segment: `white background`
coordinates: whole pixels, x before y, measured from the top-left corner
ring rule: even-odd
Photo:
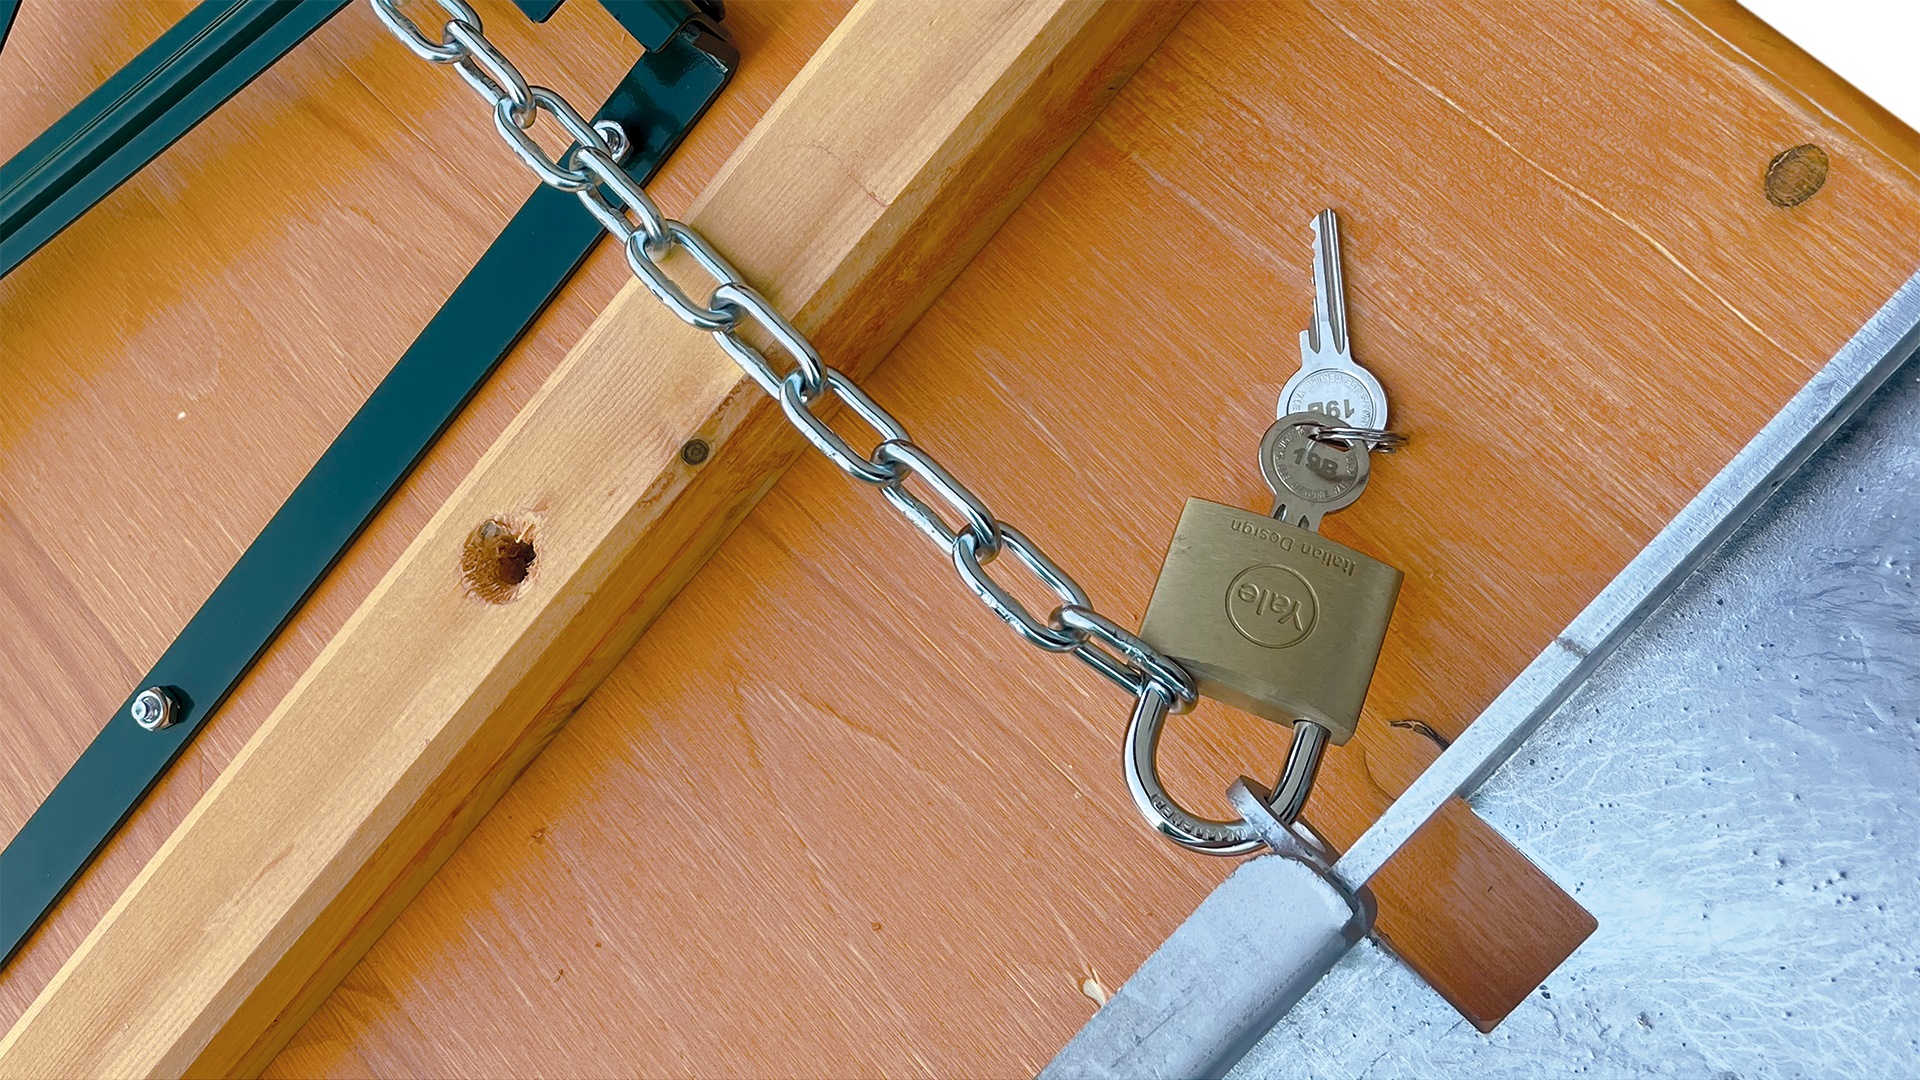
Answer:
[[[1913,127],[1920,128],[1920,0],[1741,0],[1745,7]]]

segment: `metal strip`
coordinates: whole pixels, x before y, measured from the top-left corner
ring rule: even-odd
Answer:
[[[1351,901],[1308,864],[1275,855],[1246,860],[1204,900],[1188,921],[1143,963],[1122,989],[1099,1009],[1035,1080],[1187,1080],[1223,1077],[1294,1004],[1369,930],[1374,911],[1370,896]]]
[[[1653,540],[1397,799],[1334,865],[1333,873],[1351,888],[1366,883],[1450,797],[1469,794],[1500,766],[1634,628],[1766,501],[1920,346],[1920,273],[1915,274]]]
[[[724,35],[724,5],[720,0],[602,0],[602,5],[636,40],[647,53],[660,51],[693,20],[704,16],[714,24],[704,29]],[[558,9],[565,0],[514,0],[515,4],[527,18],[536,23],[545,23]]]
[[[0,0],[0,50],[3,50],[7,39],[18,12],[20,0]]]
[[[343,552],[605,233],[576,197],[544,186],[533,194],[129,697],[0,855],[0,968],[5,964],[263,652]],[[692,28],[642,58],[599,114],[621,122],[634,146],[627,171],[646,184],[730,79],[739,54],[715,37]],[[178,702],[179,722],[158,731],[140,727],[128,713],[140,687],[166,687]]]
[[[348,0],[205,0],[0,168],[0,277],[8,273],[196,125],[344,7]]]
[[[128,714],[133,695],[114,715],[0,856],[0,939],[8,957],[175,759],[414,465],[603,233],[572,195],[541,188],[529,200],[220,583],[137,687],[166,686],[178,700],[183,719],[160,731],[144,730]]]

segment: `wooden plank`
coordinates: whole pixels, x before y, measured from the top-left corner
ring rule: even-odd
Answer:
[[[0,722],[10,749],[0,757],[0,834],[10,838],[431,315],[534,185],[464,85],[396,48],[367,5],[354,4],[0,284],[0,333],[14,390],[0,399],[0,511],[10,535],[0,549],[0,688],[11,706]],[[0,973],[0,1027],[13,1024],[630,275],[618,250],[603,244],[507,359],[18,958]],[[0,97],[22,141],[53,121],[192,4],[27,5],[0,59]],[[736,78],[651,186],[663,206],[682,212],[837,23],[846,5],[755,5],[732,12],[728,25],[746,54]],[[505,0],[482,0],[488,32],[534,76],[576,100],[601,100],[631,64],[638,48],[598,3],[567,3],[547,24],[532,26]]]
[[[1544,926],[1540,933],[1520,932],[1498,936],[1471,949],[1460,945],[1472,936],[1435,931],[1431,949],[1409,953],[1410,961],[1472,1015],[1482,1020],[1504,1014],[1516,992],[1523,993],[1585,933],[1586,917],[1536,871],[1490,836],[1477,843],[1448,843],[1443,850],[1500,852],[1495,862],[1479,868],[1479,873],[1505,884],[1517,897],[1533,899],[1521,908],[1535,913]],[[1413,886],[1391,896],[1384,921],[1386,928],[1418,911],[1421,922],[1429,928],[1444,925],[1441,914],[1471,911],[1475,905],[1445,891],[1427,888],[1414,881]],[[1362,822],[1378,810],[1370,793],[1362,788],[1354,814]],[[1476,874],[1451,873],[1431,876],[1445,882],[1481,880]],[[1343,806],[1353,797],[1335,791]],[[1461,828],[1473,828],[1470,818],[1461,818]]]
[[[795,446],[776,413],[704,337],[686,331],[644,293],[629,287],[549,380],[0,1045],[0,1071],[10,1075],[257,1072],[442,861],[713,545],[768,485]],[[850,14],[688,215],[818,341],[857,371],[870,366],[937,294],[1178,17],[1178,5],[1039,3],[934,8],[872,1]],[[498,565],[470,554],[496,520],[533,545],[533,573],[496,594],[485,579]],[[679,459],[680,443],[695,430],[719,451],[698,471]],[[180,919],[183,903],[200,907],[219,898],[200,918]]]
[[[1435,751],[1430,738],[1387,722],[1410,717],[1457,732],[1915,267],[1920,191],[1872,145],[1703,42],[1660,4],[1512,8],[1488,3],[1199,5],[874,375],[871,390],[1014,522],[1061,557],[1108,611],[1137,617],[1185,495],[1256,506],[1264,491],[1250,461],[1310,302],[1306,220],[1328,202],[1345,213],[1356,349],[1381,374],[1417,440],[1328,531],[1410,572],[1363,741],[1335,751],[1309,814],[1326,822],[1333,796],[1387,798]],[[1117,779],[1118,706],[1110,687],[1037,660],[994,624],[894,518],[825,464],[803,459],[755,510],[271,1068],[270,1075],[1010,1075],[1038,1068],[1092,1010],[1081,980],[1121,981],[1226,870],[1142,834]],[[1227,777],[1277,759],[1276,732],[1206,708],[1169,733],[1169,784],[1209,804]],[[1813,140],[1836,162],[1826,190],[1793,211],[1767,204],[1759,180],[1775,152]],[[1553,435],[1540,446],[1485,445],[1471,435],[1492,416]],[[1459,497],[1460,463],[1524,514]],[[1606,776],[1579,777],[1599,801],[1621,796]],[[1584,737],[1606,739],[1605,716],[1574,715]],[[1395,945],[1429,928],[1416,906]],[[1695,438],[1660,437],[1681,416]]]

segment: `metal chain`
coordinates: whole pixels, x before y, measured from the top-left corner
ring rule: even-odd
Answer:
[[[620,154],[570,103],[545,87],[530,84],[485,36],[481,20],[464,0],[436,0],[449,17],[435,42],[398,9],[402,0],[370,0],[379,19],[411,52],[435,64],[450,65],[493,109],[496,129],[508,146],[548,186],[575,193],[608,233],[622,243],[632,273],[671,311],[690,326],[706,331],[761,389],[779,402],[790,423],[828,460],[851,478],[873,486],[948,559],[968,588],[1024,640],[1046,651],[1072,654],[1133,695],[1171,701],[1177,713],[1190,709],[1198,698],[1193,679],[1179,664],[1094,609],[1083,588],[1024,534],[997,517],[988,505],[911,438],[906,428],[846,375],[824,363],[814,345],[685,223],[669,218],[617,164]],[[1061,601],[1044,620],[1037,616],[986,571],[1004,550]],[[816,414],[817,406],[836,396],[879,437],[874,451],[863,455]],[[714,282],[705,303],[696,302],[659,264],[675,249],[685,250]],[[548,156],[529,133],[544,111],[576,145],[559,160]],[[784,374],[740,333],[750,324],[758,325],[793,363]],[[938,500],[931,504],[905,486],[917,476]]]

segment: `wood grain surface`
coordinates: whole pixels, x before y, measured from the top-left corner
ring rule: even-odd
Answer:
[[[0,1045],[0,1075],[256,1074],[598,682],[801,446],[774,403],[727,358],[635,284],[626,288],[503,434]],[[931,8],[904,0],[869,0],[846,16],[685,216],[820,343],[859,372],[871,367],[958,272],[1185,11],[1183,5],[1042,0]],[[511,581],[485,553],[509,533],[520,538]],[[699,469],[682,460],[681,445],[698,430],[713,454]],[[220,899],[205,918],[179,917],[206,896]]]
[[[1381,721],[1415,716],[1450,736],[1523,664],[1915,266],[1913,174],[1715,55],[1666,8],[1633,6],[1534,28],[1502,26],[1496,8],[1403,21],[1395,8],[1200,7],[876,375],[875,392],[1026,532],[1061,551],[1103,606],[1137,615],[1183,493],[1257,503],[1251,452],[1307,305],[1306,218],[1325,201],[1347,214],[1357,347],[1387,380],[1418,449],[1382,463],[1378,486],[1328,530],[1409,570],[1409,585],[1362,740],[1329,761],[1355,787],[1397,791],[1430,756],[1430,742]],[[1077,983],[1122,978],[1197,895],[1218,871],[1131,833],[1107,753],[1122,711],[1096,679],[1054,673],[1023,655],[901,528],[827,467],[803,463],[774,491],[282,1058],[285,1074],[460,1068],[516,1072],[558,1059],[583,1072],[1002,1073],[1034,1068],[1074,1027]],[[1202,800],[1229,774],[1275,760],[1278,740],[1266,727],[1204,709],[1170,774]],[[1760,175],[1778,149],[1817,139],[1842,163],[1821,195],[1790,213],[1765,203]],[[543,1020],[520,1044],[424,1051],[439,1033],[491,1006]],[[1532,454],[1475,431],[1478,418],[1506,416],[1554,435]],[[1683,401],[1718,438],[1676,448],[1656,434]],[[1508,492],[1527,512],[1489,513],[1490,494]],[[1431,931],[1417,915],[1395,928],[1397,944]],[[1787,291],[1771,268],[1791,264],[1809,275]],[[1160,911],[1166,880],[1193,891]]]
[[[1512,18],[1504,4],[1202,6],[880,370],[874,392],[1012,520],[1063,558],[1106,610],[1137,617],[1180,502],[1189,493],[1254,506],[1262,493],[1250,457],[1308,306],[1306,218],[1327,203],[1344,213],[1355,342],[1418,440],[1328,532],[1403,568],[1410,576],[1361,738],[1329,758],[1329,791],[1396,791],[1433,752],[1399,717],[1454,733],[1916,265],[1920,212],[1909,132],[1869,141],[1660,5],[1620,4]],[[1162,847],[1130,818],[1114,765],[1121,707],[1106,686],[1018,647],[870,496],[811,461],[777,487],[280,1057],[275,1073],[1005,1074],[1037,1067],[1091,1009],[1079,982],[1121,980],[1226,869]],[[24,389],[0,404],[0,556],[10,717],[0,811],[14,829],[464,269],[524,190],[488,153],[435,180],[501,186],[445,255],[380,239],[332,276],[299,270],[318,215],[365,211],[306,158],[273,175],[307,200],[246,202],[257,113],[195,152],[191,190],[164,160],[0,286],[7,359]],[[556,311],[522,348],[0,986],[9,1019],[19,1012],[510,414],[584,324],[587,304],[562,333]],[[1276,731],[1206,709],[1169,735],[1169,782],[1196,803],[1280,752]],[[276,116],[387,164],[434,165],[391,114],[302,114],[286,89]],[[1760,176],[1778,150],[1812,140],[1835,162],[1825,190],[1792,211],[1765,202]],[[767,64],[831,13],[735,4],[749,64]],[[322,286],[406,262],[341,347],[307,304],[351,302]],[[23,142],[134,48],[51,71]],[[682,206],[707,136],[739,138],[740,83],[661,182]],[[604,26],[588,32],[523,67],[582,75]],[[29,4],[0,64],[9,94],[27,41],[55,52]],[[409,68],[401,80],[459,124],[468,100]],[[82,7],[132,41],[165,20]],[[421,195],[410,216],[451,231],[446,210]],[[1309,814],[1339,840],[1343,827],[1320,798]],[[328,77],[329,57],[269,77]],[[290,306],[281,265],[310,276]],[[577,288],[618,279],[603,256]]]
[[[14,387],[0,402],[0,604],[6,605],[0,676],[10,701],[0,773],[0,834],[17,829],[461,279],[535,184],[463,85],[397,49],[366,5],[353,5],[0,283],[0,338]],[[619,252],[603,244],[537,322],[0,980],[0,1019],[9,1027],[38,993],[630,275]],[[25,4],[0,59],[3,154],[16,151],[150,41],[191,4]],[[650,187],[669,210],[683,210],[836,24],[845,4],[755,5],[728,21],[745,54],[737,77]],[[596,3],[565,4],[549,23],[535,28],[503,0],[481,2],[489,34],[535,78],[577,101],[600,101],[638,56],[638,47]]]
[[[678,330],[643,301],[635,322],[609,310],[614,330],[595,337],[602,384],[560,394],[551,379],[539,398],[561,428],[583,437],[554,440],[529,406],[489,454],[493,476],[475,473],[435,519],[444,543],[424,534],[391,578],[354,619],[366,641],[340,636],[244,752],[255,781],[232,769],[147,871],[0,1047],[0,1073],[97,1060],[132,1069],[136,1054],[220,1072],[259,1059],[413,892],[391,879],[423,880],[685,577],[765,482],[758,446],[785,460],[782,444],[739,438],[756,422],[697,393],[683,403],[673,387],[680,372],[719,362],[704,339],[680,337],[678,352],[647,357],[647,341]],[[934,129],[933,95],[917,91],[875,109],[904,107],[905,127],[870,112],[849,128],[780,136],[797,147],[792,161],[753,180],[747,150],[725,172],[726,199],[703,196],[692,213],[753,276],[786,298],[845,367],[863,373],[876,351],[855,339],[884,325],[844,300],[845,284],[805,293],[831,259],[832,236],[871,212],[882,191],[893,205],[856,265],[904,239],[907,262],[867,274],[879,282],[917,283],[876,293],[887,320],[911,319],[1002,216],[982,212],[957,190],[924,189],[937,217],[919,216],[900,179],[915,140]],[[1422,842],[1441,862],[1406,861],[1382,881],[1383,929],[1412,965],[1478,1024],[1497,1022],[1591,930],[1592,920],[1513,850],[1456,807]],[[449,588],[437,551],[465,539],[468,518],[502,507],[539,520],[546,568],[506,621]],[[696,429],[722,452],[688,487],[685,466],[670,460],[654,482],[660,452],[648,425],[599,426],[605,413],[664,418],[686,404],[683,436]],[[1002,208],[1028,189],[994,159],[1020,160],[1023,137],[960,162],[921,170],[944,185],[959,177]],[[1044,136],[1086,113],[1040,96],[1008,113]],[[333,835],[374,837],[373,857],[345,878],[301,868],[335,865]],[[858,78],[779,108],[826,117],[865,90]],[[955,35],[946,17],[882,34],[877,54]],[[616,589],[554,575],[571,554],[619,566]],[[182,1027],[160,1018],[103,1032],[89,1019],[102,1012],[143,1015],[156,1000],[170,1002],[168,1016],[197,1016]],[[178,919],[181,896],[227,895],[219,921]],[[843,206],[826,181],[856,157],[871,163]],[[536,608],[571,612],[564,634],[514,628]],[[1364,822],[1383,805],[1371,792],[1333,793],[1337,807]],[[256,878],[244,902],[228,872],[262,863],[277,867],[272,882]],[[458,733],[448,750],[394,755],[394,746],[431,747],[446,741],[427,732]],[[1473,917],[1491,895],[1510,915],[1499,923]],[[131,983],[119,975],[126,964],[172,975]],[[283,821],[283,808],[342,807],[340,821],[314,810]],[[486,701],[499,703],[479,726],[460,718]],[[303,762],[365,760],[345,774]],[[286,835],[307,836],[302,859],[283,849]],[[598,514],[637,498],[644,514]],[[504,599],[516,592],[468,583],[468,591]],[[624,409],[611,405],[635,388],[648,391]],[[620,614],[611,633],[589,611]],[[815,175],[804,188],[787,182],[793,171]],[[799,227],[787,251],[771,237]],[[631,447],[596,441],[588,432],[632,441]],[[213,940],[198,936],[218,923],[231,928]],[[528,634],[545,643],[533,651],[515,644]],[[1126,8],[1113,33],[1145,9]],[[261,972],[235,983],[228,970]],[[645,582],[645,601],[625,595]]]

